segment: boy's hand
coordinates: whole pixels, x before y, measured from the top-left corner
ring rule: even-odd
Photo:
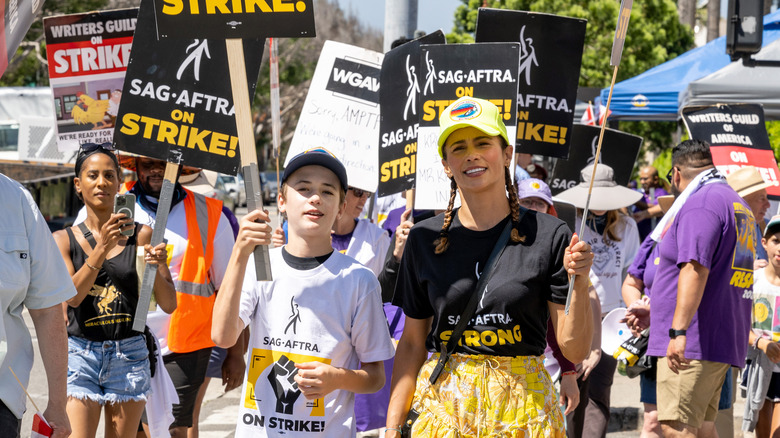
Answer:
[[[309,400],[321,398],[325,396],[338,388],[338,371],[335,367],[319,362],[306,362],[304,363],[296,363],[295,365],[298,370],[295,379],[302,394]]]
[[[255,210],[248,213],[240,222],[240,227],[238,235],[236,239],[236,246],[242,255],[248,257],[257,245],[270,245],[272,236],[272,229],[270,223],[270,218],[266,210]]]

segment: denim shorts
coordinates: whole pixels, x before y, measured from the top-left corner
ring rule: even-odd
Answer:
[[[107,403],[120,403],[130,401],[145,401],[150,388],[150,368],[146,343],[143,334],[116,341],[91,341],[73,336],[68,337],[68,366],[67,389],[68,396],[83,400],[88,399],[103,405]]]

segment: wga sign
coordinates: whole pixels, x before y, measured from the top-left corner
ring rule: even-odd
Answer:
[[[379,104],[379,85],[380,69],[373,66],[358,63],[342,58],[336,58],[334,62],[333,69],[326,86],[326,90],[361,100],[367,103],[375,104]]]

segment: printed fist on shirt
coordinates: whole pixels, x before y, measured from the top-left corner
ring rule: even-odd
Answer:
[[[293,407],[295,402],[301,394],[299,387],[294,378],[298,372],[295,366],[295,363],[285,356],[281,356],[278,361],[274,364],[272,370],[268,375],[268,379],[273,389],[277,399],[276,408],[276,413],[293,414]]]

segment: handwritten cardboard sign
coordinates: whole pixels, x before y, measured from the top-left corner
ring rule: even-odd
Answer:
[[[378,158],[377,140],[379,133],[379,109],[380,71],[383,54],[347,44],[328,41],[324,45],[286,158],[286,162],[299,153],[312,148],[322,147],[330,151],[346,166],[350,186],[374,192],[377,188]]]

